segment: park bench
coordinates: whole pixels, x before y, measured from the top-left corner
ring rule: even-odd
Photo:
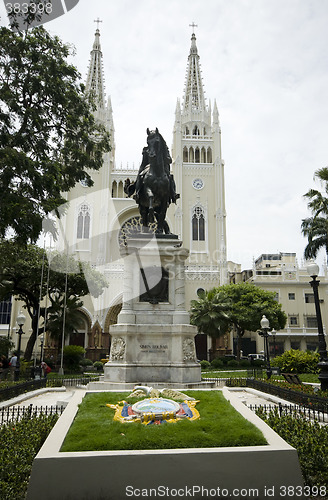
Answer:
[[[295,384],[299,385],[302,384],[301,380],[300,380],[298,375],[296,374],[286,373],[282,373],[283,376],[288,383]]]

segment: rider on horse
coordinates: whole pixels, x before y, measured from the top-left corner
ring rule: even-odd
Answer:
[[[149,150],[148,146],[143,148],[142,155],[142,160],[137,176],[136,180],[133,184],[126,183],[124,190],[129,197],[134,193],[135,193],[134,197],[137,203],[139,203],[140,192],[143,186],[143,178],[145,173],[145,169],[149,164]],[[176,203],[176,200],[180,198],[180,194],[176,194],[176,187],[174,179],[173,174],[170,173],[170,165],[172,161],[168,147],[166,145],[166,152],[164,158],[164,168],[165,172],[169,179],[170,183],[170,189],[169,193],[168,206],[171,202]]]

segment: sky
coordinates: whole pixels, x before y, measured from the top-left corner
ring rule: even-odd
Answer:
[[[328,0],[170,0],[80,0],[77,6],[61,17],[46,24],[47,29],[75,47],[75,54],[72,60],[85,80],[96,27],[95,19],[99,18],[106,90],[106,95],[111,97],[114,118],[117,165],[140,165],[142,149],[146,141],[146,128],[158,127],[168,144],[172,145],[176,100],[182,98],[192,29],[189,25],[194,22],[206,97],[218,105],[222,135],[222,156],[225,162],[225,182],[227,221],[227,259],[241,264],[243,269],[251,268],[253,259],[263,253],[296,252],[300,264],[306,242],[300,231],[301,220],[310,215],[303,195],[312,187],[320,187],[314,181],[314,172],[328,164]],[[317,263],[323,265],[324,256],[321,252]]]

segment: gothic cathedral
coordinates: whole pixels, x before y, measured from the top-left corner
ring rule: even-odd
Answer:
[[[180,199],[169,207],[167,219],[171,232],[177,234],[190,253],[186,265],[186,308],[188,311],[190,300],[197,298],[198,289],[209,289],[227,282],[225,193],[224,182],[224,162],[221,155],[221,132],[216,101],[212,108],[205,98],[195,34],[193,32],[187,66],[186,83],[182,102],[177,100],[173,133],[172,169]],[[67,249],[83,262],[87,261],[106,276],[109,286],[99,298],[84,297],[79,332],[70,342],[84,346],[87,351],[86,357],[97,361],[108,354],[110,345],[109,325],[115,323],[121,308],[122,292],[123,263],[121,250],[128,236],[141,229],[138,208],[134,200],[126,197],[123,188],[126,179],[135,180],[138,169],[118,168],[115,163],[115,133],[111,101],[105,99],[100,32],[97,28],[91,55],[86,84],[86,91],[95,93],[97,103],[96,118],[104,123],[110,135],[112,150],[105,155],[102,169],[91,174],[95,184],[90,188],[80,183],[66,195],[70,206],[62,220],[60,244],[62,250]],[[207,354],[206,335],[199,343],[198,359],[206,359]],[[52,346],[50,341],[47,347],[51,351]],[[154,125],[160,128],[160,122]]]

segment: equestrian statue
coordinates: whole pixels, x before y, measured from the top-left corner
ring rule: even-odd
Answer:
[[[150,131],[147,127],[147,146],[143,148],[142,156],[143,156],[135,183],[131,183],[129,179],[125,180],[124,190],[128,197],[133,196],[138,206],[142,221],[143,231],[145,232],[149,231],[149,225],[155,222],[157,223],[156,234],[170,234],[169,228],[165,219],[167,210],[170,204],[175,202],[181,196],[176,193],[176,188],[173,176],[170,172],[170,166],[172,159],[165,141],[157,129]]]

